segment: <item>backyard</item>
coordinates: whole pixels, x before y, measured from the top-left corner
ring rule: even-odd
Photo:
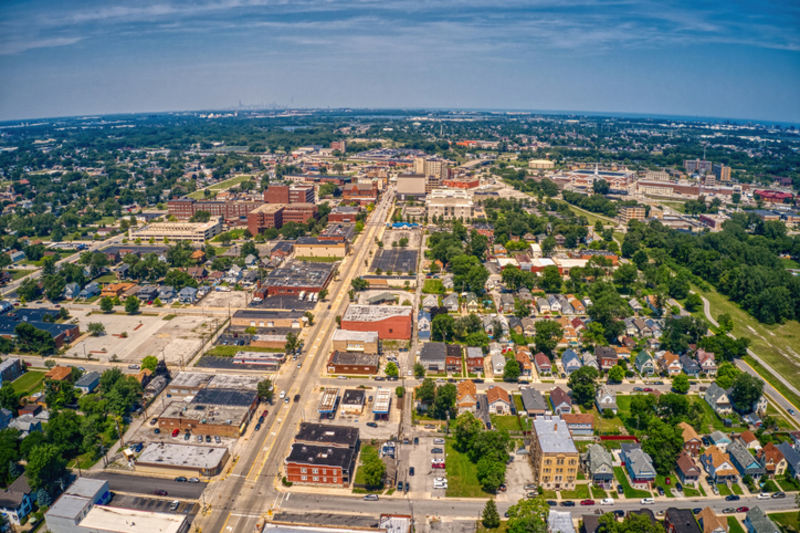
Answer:
[[[729,533],[746,533],[744,528],[736,517],[732,516],[727,516],[727,522],[729,529]]]
[[[492,424],[495,429],[509,431],[520,431],[520,426],[518,420],[516,416],[506,415],[507,416],[499,415],[491,415]]]
[[[800,514],[796,510],[791,512],[775,513],[769,514],[769,518],[770,518],[781,527],[787,528],[791,527],[796,531],[800,531]]]

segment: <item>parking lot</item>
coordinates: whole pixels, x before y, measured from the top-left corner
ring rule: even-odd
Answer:
[[[371,266],[372,271],[379,269],[384,272],[390,272],[406,274],[409,272],[417,272],[418,258],[418,249],[388,249],[385,247],[376,254]]]
[[[200,505],[194,502],[190,502],[182,500],[174,500],[167,497],[163,499],[155,498],[149,498],[115,493],[112,500],[111,504],[116,507],[145,511],[188,515],[188,521],[191,523],[200,509]],[[178,501],[179,504],[176,510],[171,509],[172,501]]]
[[[384,232],[383,237],[384,249],[387,250],[394,248],[393,243],[399,241],[404,238],[408,239],[407,249],[412,250],[416,250],[419,248],[423,234],[422,229],[404,229],[402,230],[388,230]]]
[[[446,489],[433,489],[434,479],[441,477],[446,478],[446,470],[442,468],[432,468],[432,458],[445,459],[445,453],[431,453],[433,449],[440,448],[444,452],[445,444],[434,444],[434,440],[441,437],[428,437],[420,436],[418,445],[413,444],[414,440],[410,437],[410,445],[400,445],[399,454],[398,480],[408,481],[410,485],[410,492],[414,492],[415,497],[427,496],[440,497],[445,497]],[[413,467],[416,472],[413,476],[409,476],[409,467]]]
[[[229,306],[232,308],[245,308],[252,298],[252,294],[247,291],[240,291],[222,292],[212,291],[196,304],[197,307],[205,307],[226,308]]]

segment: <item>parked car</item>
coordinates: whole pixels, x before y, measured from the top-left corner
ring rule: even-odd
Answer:
[[[735,513],[735,509],[731,508],[726,508],[721,511],[725,514],[731,514]]]
[[[151,426],[156,424],[158,422],[158,418],[153,418],[152,420],[151,418],[150,424]]]
[[[373,422],[368,422],[366,425],[369,427],[376,428],[378,427],[377,423]]]
[[[198,435],[197,438],[198,442],[202,442],[203,441],[203,437],[200,435]]]
[[[193,478],[189,478],[188,481],[190,483],[198,483],[200,482],[199,478],[195,477],[191,477]]]
[[[159,428],[155,428],[154,430],[154,434],[160,434],[160,430]]]
[[[653,498],[644,498],[640,500],[640,504],[643,505],[653,505],[655,502]]]
[[[417,437],[415,437],[413,441],[414,446],[415,445],[419,445],[419,438]]]
[[[769,497],[771,497],[769,493],[760,493],[757,495],[757,499],[760,500],[766,500],[771,498]]]
[[[552,507],[554,507],[558,505],[558,502],[554,500],[547,500],[547,504]]]
[[[181,477],[176,477],[175,480],[177,482],[186,482],[188,481],[186,477],[180,476]]]
[[[172,437],[175,438],[179,436],[180,430],[178,429],[174,429],[172,433]]]
[[[129,367],[127,368],[132,369],[140,369],[140,365],[136,364],[131,364],[127,366]]]
[[[268,410],[267,411],[266,409],[262,412],[261,417],[266,417],[268,414]]]
[[[600,504],[603,505],[614,505],[614,499],[612,498],[606,498],[602,500],[601,500]]]
[[[367,501],[378,501],[379,498],[378,495],[374,494],[366,494],[363,499]]]
[[[702,508],[693,508],[692,511],[692,513],[696,515],[702,512]]]
[[[414,476],[415,474],[415,469],[414,467],[410,467],[409,470],[409,476]]]
[[[575,502],[573,501],[561,501],[560,504],[561,506],[568,507],[573,507],[575,506]],[[539,494],[537,493],[532,493],[537,495]]]
[[[620,495],[624,494],[624,489],[622,485],[620,484],[618,484],[617,487],[617,493]]]
[[[623,518],[624,518],[625,514],[625,511],[621,510],[616,510],[612,512],[616,517]]]
[[[175,500],[170,504],[169,509],[171,511],[176,511],[180,505],[180,501],[176,500]]]
[[[736,509],[737,514],[738,513],[745,513],[749,512],[750,508],[746,506],[742,506]]]
[[[664,496],[665,494],[665,492],[663,488],[659,486],[656,487],[658,493],[660,496]]]
[[[782,492],[777,492],[772,494],[771,497],[773,499],[782,499],[786,497],[786,495],[785,493],[781,491]]]
[[[191,433],[187,432],[184,437],[184,439],[185,441],[190,439],[191,437]]]
[[[740,500],[740,496],[733,494],[726,496],[725,500],[728,501],[738,501]]]
[[[431,453],[435,454],[439,454],[444,453],[443,449],[441,448],[433,448],[431,451]]]
[[[168,494],[169,493],[165,490],[160,489],[154,491],[154,495],[163,496],[167,496]]]
[[[539,496],[538,492],[534,492],[536,491],[532,492],[528,492],[526,495],[526,498],[531,499],[537,498]]]
[[[434,439],[433,440],[433,444],[437,444],[442,445],[440,444],[445,444],[445,440],[441,438],[436,438]]]
[[[259,431],[261,428],[261,424],[256,424],[255,429],[254,427],[255,431]]]

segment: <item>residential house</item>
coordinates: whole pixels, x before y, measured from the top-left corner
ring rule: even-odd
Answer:
[[[623,320],[624,328],[622,332],[627,336],[632,337],[638,337],[638,330],[635,325],[633,317],[628,317]]]
[[[429,372],[440,373],[445,371],[447,352],[446,344],[439,342],[424,343],[420,351],[419,361]]]
[[[540,298],[536,298],[536,305],[539,314],[549,313],[551,310],[548,300],[544,298],[538,297]]]
[[[80,297],[81,287],[77,283],[71,282],[73,283],[68,283],[65,287],[63,294],[64,299],[71,300]]]
[[[86,373],[78,379],[75,383],[75,387],[81,390],[82,394],[89,394],[93,392],[99,385],[101,374],[98,372],[91,371]]]
[[[162,286],[159,291],[158,298],[163,304],[171,304],[175,300],[177,296],[173,286]]]
[[[557,314],[561,314],[561,305],[557,297],[551,294],[547,296],[547,300],[549,307],[550,312]]]
[[[572,403],[571,398],[568,393],[559,387],[557,387],[550,392],[550,401],[553,412],[558,415],[572,412]]]
[[[484,357],[482,349],[479,347],[466,347],[466,360],[467,370],[469,373],[478,374],[484,372]]]
[[[438,297],[432,294],[428,294],[423,298],[422,303],[423,310],[430,313],[431,309],[438,306]]]
[[[0,408],[0,431],[8,427],[9,423],[13,420],[14,416],[13,412],[8,409],[4,408]]]
[[[452,291],[454,288],[454,277],[452,274],[448,274],[442,277],[442,284],[444,288],[444,289]]]
[[[738,437],[739,442],[746,448],[749,450],[753,450],[757,451],[761,449],[760,443],[757,437],[749,430],[744,430]]]
[[[717,430],[708,435],[708,439],[710,443],[716,446],[723,452],[727,452],[727,448],[732,442],[730,438],[722,432]]]
[[[191,277],[197,281],[201,281],[205,279],[208,274],[207,270],[203,267],[187,267],[187,272]]]
[[[774,443],[769,442],[758,452],[756,456],[762,466],[770,478],[784,475],[788,466],[788,464],[782,453]]]
[[[583,366],[587,366],[595,368],[600,373],[600,366],[596,358],[592,354],[588,352],[583,352],[581,360]]]
[[[585,453],[580,456],[582,470],[593,484],[602,488],[612,488],[614,479],[613,464],[613,456],[602,446],[598,444],[591,444]]]
[[[729,528],[728,527],[727,519],[723,517],[717,516],[711,508],[707,506],[700,513],[695,516],[700,526],[703,533],[728,533]]]
[[[702,533],[691,510],[686,508],[679,509],[674,507],[671,507],[666,510],[663,526],[667,533]]]
[[[542,393],[531,387],[521,387],[520,391],[524,409],[526,414],[530,417],[548,414],[549,409]]]
[[[573,350],[567,349],[562,355],[561,361],[563,370],[566,374],[568,376],[575,371],[579,369],[583,365],[577,354]]]
[[[787,464],[786,475],[798,480],[800,480],[800,452],[799,452],[787,442],[783,442],[776,446],[785,459]]]
[[[570,293],[567,297],[569,303],[572,307],[574,311],[574,314],[580,315],[584,315],[586,313],[586,309],[584,305],[576,298],[572,295]]]
[[[459,345],[447,345],[446,351],[447,355],[446,356],[445,366],[447,372],[455,372],[459,374],[463,373],[462,358],[462,347]]]
[[[477,296],[473,292],[468,292],[465,298],[466,302],[466,308],[468,313],[478,313],[480,310],[480,303]]]
[[[519,335],[523,335],[523,331],[524,332],[521,319],[514,316],[511,316],[507,318],[509,330],[515,334]]]
[[[181,304],[193,304],[197,301],[197,296],[198,290],[192,287],[183,287],[178,293],[178,299]]]
[[[498,377],[502,376],[505,368],[506,362],[506,358],[500,353],[495,353],[491,355],[491,360],[493,371],[494,376]]]
[[[667,376],[675,376],[681,373],[682,367],[679,356],[668,351],[667,351],[662,354],[659,362],[662,370]]]
[[[41,421],[30,414],[22,414],[9,423],[8,427],[16,429],[20,432],[20,438],[26,438],[29,434],[42,431]]]
[[[506,314],[513,313],[515,306],[515,300],[513,294],[503,293],[499,295],[499,300],[497,303],[497,308],[498,312]]]
[[[748,511],[744,520],[744,524],[748,533],[780,533],[780,529],[766,514],[758,505],[756,505]]]
[[[646,321],[641,318],[634,318],[633,323],[640,337],[648,338],[653,336],[653,331],[648,325]]]
[[[449,312],[458,312],[459,308],[459,299],[457,293],[452,293],[443,298],[442,305],[443,307],[447,308]]]
[[[159,287],[155,285],[150,284],[139,287],[137,294],[137,297],[143,302],[151,302],[155,300],[158,296],[159,291]]]
[[[684,450],[680,454],[676,462],[676,472],[680,480],[684,485],[695,486],[699,480],[701,472],[692,456],[690,455]]]
[[[616,415],[618,413],[618,409],[616,401],[616,395],[613,389],[603,383],[597,390],[595,402],[599,413],[603,413],[604,410],[609,409]]]
[[[711,478],[713,483],[726,483],[729,481],[735,482],[737,479],[737,471],[731,462],[727,454],[714,445],[711,445],[700,454],[700,462],[707,473]]]
[[[543,353],[539,351],[534,357],[534,363],[538,372],[539,376],[547,376],[551,374],[552,370],[552,366],[549,358]]]
[[[507,391],[501,387],[497,386],[491,386],[486,392],[486,396],[488,404],[488,410],[490,414],[505,415],[511,414],[511,400]]]
[[[653,359],[647,351],[641,350],[637,355],[634,361],[634,365],[641,376],[652,376],[655,372],[655,364]]]
[[[696,353],[697,360],[702,372],[708,376],[715,376],[717,372],[717,365],[716,365],[714,353],[699,349]]]
[[[705,400],[717,414],[719,416],[730,414],[732,411],[732,406],[728,395],[725,389],[723,389],[714,382],[706,391],[704,397]]]
[[[429,341],[431,338],[431,320],[430,313],[424,311],[420,311],[418,315],[417,326],[418,333],[418,337],[420,341]]]
[[[743,478],[748,474],[755,479],[758,479],[765,474],[765,470],[747,448],[737,440],[731,443],[727,449],[728,455],[732,463],[739,473],[740,477]]]
[[[592,436],[594,431],[594,415],[590,413],[564,413],[561,416],[573,436]]]
[[[521,320],[524,336],[529,337],[533,337],[535,334],[535,320],[530,317],[526,317]]]
[[[685,422],[680,422],[676,427],[681,430],[684,443],[683,446],[683,450],[691,456],[696,457],[699,453],[702,443],[701,438],[691,425]]]
[[[618,356],[613,347],[607,346],[596,346],[594,354],[602,370],[610,370],[618,361]]]
[[[459,415],[468,412],[475,413],[476,409],[478,395],[475,383],[471,380],[465,380],[458,383],[457,388],[456,405]]]
[[[620,457],[631,481],[631,485],[635,488],[649,488],[651,483],[655,480],[656,474],[655,468],[649,455],[642,450],[640,444],[636,443],[622,443],[621,448]]]
[[[530,357],[530,352],[527,347],[518,347],[515,356],[520,368],[521,376],[529,377],[532,376],[532,365]]]
[[[701,369],[699,365],[691,358],[687,355],[682,355],[679,359],[682,369],[685,374],[691,378],[695,378],[699,377]]]
[[[643,306],[640,304],[636,298],[632,298],[628,303],[631,308],[634,312],[638,314],[639,313],[643,310]]]
[[[32,512],[34,500],[32,496],[33,492],[27,481],[27,476],[23,473],[14,482],[10,484],[6,490],[0,492],[0,511],[5,518],[14,526],[20,526],[27,516]]]
[[[79,294],[79,298],[86,299],[92,298],[101,294],[101,289],[98,283],[93,282],[88,284],[83,288]]]

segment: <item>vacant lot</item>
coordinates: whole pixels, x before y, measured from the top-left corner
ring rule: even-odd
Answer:
[[[253,177],[249,175],[240,175],[215,184],[208,187],[209,190],[213,192],[218,192],[232,187]],[[188,195],[188,197],[195,199],[204,199],[204,194],[203,190],[198,190]]]
[[[28,371],[13,382],[14,393],[28,395],[29,395],[35,392],[40,388],[46,372],[32,371]]]
[[[233,309],[244,308],[248,302],[252,299],[252,295],[244,291],[218,292],[212,291],[196,304],[197,307],[208,307],[225,308],[229,307]]]
[[[469,459],[466,454],[462,454],[453,447],[453,441],[448,439],[445,446],[446,458],[446,467],[448,486],[445,496],[452,497],[486,497],[477,478],[477,467]]]
[[[398,242],[403,238],[408,239],[407,249],[413,249],[418,250],[421,243],[422,235],[422,230],[418,229],[416,230],[388,230],[384,232],[383,237],[384,249],[396,249],[393,245],[394,242]]]

